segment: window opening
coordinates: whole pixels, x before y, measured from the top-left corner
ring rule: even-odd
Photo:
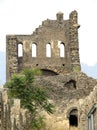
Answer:
[[[32,57],[37,57],[37,47],[36,43],[32,43]]]
[[[22,44],[18,44],[18,57],[22,57],[23,55],[23,45]]]
[[[51,44],[49,43],[47,44],[46,45],[46,57],[51,57]]]
[[[60,57],[65,57],[65,46],[63,42],[61,42],[60,45]]]
[[[71,90],[72,89],[76,89],[76,81],[72,79],[70,80],[67,82],[66,82],[64,86],[69,89]]]

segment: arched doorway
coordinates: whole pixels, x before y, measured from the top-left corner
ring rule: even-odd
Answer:
[[[72,109],[69,113],[68,117],[69,119],[69,130],[78,130],[78,110],[76,109]]]

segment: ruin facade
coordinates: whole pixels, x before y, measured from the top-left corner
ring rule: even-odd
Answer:
[[[78,28],[80,27],[77,21],[77,13],[76,11],[72,11],[69,16],[69,20],[64,20],[63,15],[63,13],[59,12],[56,16],[56,20],[50,20],[48,19],[42,22],[42,26],[41,24],[31,35],[7,35],[6,54],[7,63],[6,70],[7,80],[9,80],[12,75],[12,74],[17,73],[26,68],[37,68],[41,70],[42,72],[42,76],[36,77],[35,82],[40,85],[47,89],[49,93],[49,97],[50,101],[54,103],[56,110],[54,114],[53,115],[49,115],[44,112],[40,112],[45,116],[47,123],[45,130],[96,130],[97,114],[96,106],[97,102],[97,80],[94,79],[81,72],[81,68],[79,54],[78,32]],[[24,130],[26,130],[26,128],[23,127]],[[11,128],[7,130],[12,130]],[[19,127],[18,130],[20,130]]]
[[[41,25],[34,31],[32,35],[7,35],[6,54],[7,64],[6,68],[7,72],[7,79],[9,79],[13,73],[16,73],[21,71],[22,69],[27,68],[37,68],[42,70],[45,74],[49,75],[62,74],[60,73],[65,74],[71,72],[77,69],[78,70],[80,71],[79,49],[78,40],[78,30],[79,26],[77,22],[77,13],[78,12],[74,11],[70,14],[69,20],[64,20],[63,17],[63,13],[59,12],[56,16],[57,16],[57,19],[55,20],[50,20],[48,19],[42,22],[42,25]]]

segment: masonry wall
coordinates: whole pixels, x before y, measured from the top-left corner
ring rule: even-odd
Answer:
[[[22,109],[20,106],[20,100],[18,99],[9,99],[7,93],[7,89],[3,89],[1,90],[0,91],[0,130],[28,130],[28,126],[29,116],[28,118],[27,110]],[[12,103],[13,100],[13,105]]]
[[[81,72],[79,73],[72,72],[63,76],[61,75],[56,76],[40,77],[36,77],[35,83],[44,87],[48,90],[49,97],[49,101],[55,105],[55,110],[54,114],[50,114],[50,115],[43,111],[39,112],[45,117],[46,125],[44,129],[45,130],[72,130],[70,124],[70,115],[74,115],[77,116],[78,120],[78,126],[74,128],[76,128],[76,130],[87,130],[88,128],[88,114],[94,104],[97,104],[97,80],[94,79]],[[0,91],[0,101],[1,107],[0,105],[1,110],[0,112],[1,118],[0,116],[1,127],[0,125],[1,130],[28,130],[28,117],[26,114],[26,110],[21,109],[20,106],[20,100],[15,98],[13,106],[11,100],[9,100],[7,95],[7,91],[6,89],[2,89],[4,90]],[[94,118],[94,125],[93,123],[95,130],[97,127],[97,108],[95,109]]]
[[[55,16],[57,17],[56,20],[50,20],[48,19],[42,22],[42,25],[41,25],[34,31],[32,35],[7,35],[6,40],[6,51],[7,57],[6,55],[7,61],[7,66],[6,64],[7,72],[7,80],[10,78],[13,73],[16,73],[20,71],[25,68],[38,68],[43,70],[47,70],[53,73],[54,72],[57,74],[63,74],[68,73],[75,70],[80,71],[79,49],[78,40],[78,30],[79,26],[77,22],[77,13],[76,11],[72,11],[70,15],[68,20],[64,20],[63,15],[63,13],[59,13]],[[37,52],[36,57],[32,57],[32,45],[33,43],[36,44],[37,50]],[[46,54],[46,46],[49,42],[51,49],[51,57],[47,57]],[[66,56],[60,57],[60,44],[62,43],[65,49],[64,50],[65,55]],[[20,43],[22,46],[23,55],[20,58],[18,55],[18,46]]]
[[[6,59],[7,57],[7,63],[6,67],[7,71],[7,81],[12,75],[12,74],[20,72],[22,69],[27,68],[37,68],[42,70],[43,74],[42,76],[35,77],[35,80],[36,84],[40,85],[47,89],[49,94],[49,100],[53,103],[54,103],[56,110],[54,114],[55,115],[49,115],[43,111],[41,112],[45,117],[47,122],[45,130],[72,130],[72,127],[76,127],[77,130],[87,130],[88,128],[88,118],[87,116],[94,103],[97,103],[96,99],[97,97],[97,93],[96,86],[94,90],[93,88],[97,85],[97,80],[94,79],[81,72],[79,56],[78,32],[79,25],[77,21],[77,13],[78,12],[74,11],[70,13],[69,18],[68,20],[64,20],[63,15],[63,13],[59,13],[56,15],[58,19],[54,20],[50,20],[48,19],[42,22],[42,25],[41,25],[34,31],[32,35],[7,35],[7,54]],[[64,50],[65,54],[65,56],[64,57],[60,57],[60,46],[61,42],[65,48]],[[32,58],[32,46],[33,42],[36,46],[37,50],[36,56]],[[46,54],[46,45],[49,44],[51,49],[51,57],[47,57]],[[71,124],[75,122],[70,123],[70,116],[73,117],[77,118],[77,124],[73,126]],[[94,121],[95,119],[94,126],[96,130],[97,115],[97,111],[96,109],[94,116]],[[22,45],[22,56],[18,56],[19,49],[18,45]],[[5,107],[4,109],[1,110],[5,110]],[[14,110],[13,113],[14,115]],[[21,129],[21,124],[20,127]]]
[[[69,120],[70,114],[72,111],[76,111],[78,112],[77,116],[78,120],[78,126],[75,128],[78,130],[87,130],[88,128],[88,113],[92,107],[94,103],[97,103],[95,93],[94,87],[97,83],[97,80],[94,79],[81,72],[74,72],[61,76],[63,75],[44,77],[37,77],[36,79],[36,83],[39,84],[48,90],[50,101],[54,103],[55,105],[56,111],[54,114],[54,115],[49,116],[45,113],[42,114],[46,115],[47,121],[47,128],[49,128],[51,130],[71,130],[70,128],[70,124]],[[97,112],[95,112],[95,122],[97,119]],[[93,124],[96,125],[96,124],[97,123]]]

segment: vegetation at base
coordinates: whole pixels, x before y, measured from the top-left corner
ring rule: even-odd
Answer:
[[[8,92],[9,98],[17,98],[21,100],[21,107],[27,109],[29,112],[31,119],[30,123],[29,123],[31,128],[31,125],[36,130],[40,130],[40,127],[44,126],[44,121],[43,123],[44,118],[43,117],[39,115],[38,111],[41,110],[45,110],[47,113],[52,114],[53,114],[54,110],[54,105],[49,102],[49,97],[47,91],[47,90],[40,86],[36,86],[34,82],[34,77],[35,75],[39,75],[42,73],[38,70],[28,69],[26,69],[21,72],[21,73],[13,75],[9,81],[5,84],[5,87],[8,88]]]

